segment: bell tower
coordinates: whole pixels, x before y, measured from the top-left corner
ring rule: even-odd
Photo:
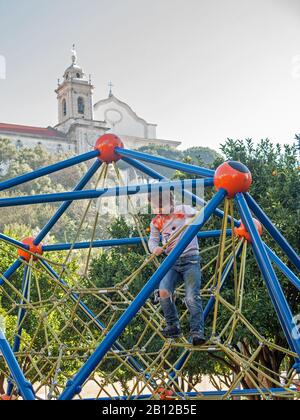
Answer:
[[[66,70],[63,77],[63,81],[58,80],[58,88],[56,89],[58,104],[58,117],[59,125],[62,125],[69,120],[93,120],[93,102],[92,97],[94,88],[90,80],[88,80],[82,68],[77,63],[77,54],[75,50],[75,45],[73,45],[72,52],[72,58],[71,56],[72,63]]]

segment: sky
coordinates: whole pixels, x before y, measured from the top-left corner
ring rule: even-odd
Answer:
[[[95,86],[94,101],[107,97],[109,80],[113,82],[115,96],[129,104],[137,114],[149,122],[158,124],[158,138],[183,141],[183,147],[206,146],[216,149],[228,138],[241,139],[252,137],[255,141],[269,137],[273,142],[292,143],[296,133],[300,133],[300,0],[60,0],[0,0],[0,122],[42,126],[56,125],[57,121],[57,103],[54,91],[66,68],[70,65],[72,43],[76,44],[79,63],[91,77]]]

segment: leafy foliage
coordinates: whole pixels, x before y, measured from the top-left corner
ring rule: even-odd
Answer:
[[[299,169],[297,163],[296,149],[290,146],[273,145],[269,140],[263,140],[256,145],[249,139],[244,141],[228,139],[220,149],[226,159],[239,160],[248,166],[253,176],[253,185],[250,192],[253,196],[296,250],[300,251],[299,199],[300,195]],[[250,251],[247,265],[243,312],[246,317],[263,336],[282,347],[287,345],[263,280]],[[114,287],[143,263],[146,255],[141,245],[129,247],[109,249],[99,253],[93,258],[88,279],[99,288]],[[40,148],[17,150],[8,140],[0,140],[0,181],[13,177],[53,162],[58,159]],[[0,230],[18,239],[43,226],[55,210],[55,206],[42,206],[29,207],[13,210],[1,210]],[[218,376],[223,379],[232,372],[239,373],[240,367],[221,354],[213,354],[208,357],[200,353],[195,353],[184,368],[184,372],[194,383],[201,380],[202,375]],[[19,187],[10,193],[4,192],[1,196],[32,194],[68,190],[74,187],[74,181],[80,178],[87,169],[86,164]],[[140,149],[143,152],[157,154],[173,159],[208,167],[215,167],[223,162],[224,157],[209,149],[193,148],[183,152],[175,150],[152,146]],[[63,217],[52,232],[55,241],[67,241],[74,237],[84,206],[83,201],[72,205],[69,213]],[[108,232],[111,238],[120,238],[138,236],[136,227],[123,218],[118,218],[111,225],[105,220],[100,232]],[[265,349],[259,361],[264,366],[280,373],[284,363],[292,366],[293,360],[286,360],[280,352]],[[239,326],[236,331],[236,342],[239,350],[250,356],[257,343],[246,328]],[[294,314],[298,314],[300,310],[299,292],[278,272],[278,275]],[[124,338],[126,347],[133,348],[137,338],[142,332],[142,326],[133,321],[126,331]],[[144,285],[154,271],[154,267],[147,267],[130,288],[130,292],[134,297]],[[14,260],[15,256],[7,245],[0,247],[0,268],[2,273]],[[264,239],[278,254],[288,266],[292,267],[285,256],[265,233]],[[25,327],[25,336],[31,337],[35,330],[37,320],[33,319]],[[119,374],[122,384],[133,378],[133,373],[121,368]],[[186,175],[159,168],[159,172],[168,177],[186,178]],[[224,292],[224,297],[230,302],[233,298],[232,277],[228,287]],[[49,320],[54,331],[60,331],[61,319],[57,317]],[[84,234],[91,238],[92,216],[83,227]],[[4,296],[0,294],[2,315],[8,311],[9,305]],[[213,219],[207,224],[208,229],[220,228],[220,220]],[[204,256],[203,266],[216,255],[214,250]],[[225,325],[228,320],[228,313],[221,311],[220,318],[221,325]],[[8,337],[12,326],[16,321],[15,316],[8,316]],[[67,330],[63,337],[67,343],[72,343],[74,336]],[[200,242],[201,248],[215,244],[214,240]],[[150,217],[142,217],[144,228],[148,229]],[[213,275],[213,267],[204,276],[204,282]],[[17,286],[21,287],[21,280],[17,274],[13,280]],[[87,297],[86,301],[92,309],[97,303]],[[75,360],[68,368],[70,372],[75,371],[77,365]],[[112,362],[106,365],[107,373],[116,367]],[[158,337],[153,344],[153,351],[161,345]],[[110,314],[106,313],[103,319],[107,324],[111,321]],[[48,280],[41,277],[40,281],[46,288]],[[211,188],[205,198],[209,199],[213,193]],[[73,268],[75,276],[78,271],[76,261]],[[181,312],[184,308],[183,302],[178,302]],[[57,354],[59,348],[51,348],[52,353]],[[61,255],[51,256],[61,262]],[[207,322],[207,333],[210,333],[209,327],[211,318]],[[174,351],[174,360],[180,354]],[[96,306],[95,310],[98,314],[101,308]],[[115,313],[116,320],[122,314]],[[42,335],[39,340],[44,341]]]
[[[229,140],[220,148],[226,159],[239,160],[246,164],[253,174],[253,184],[251,192],[254,197],[294,247],[299,251],[299,185],[300,187],[296,151],[293,147],[274,145],[269,140],[263,140],[255,146],[251,140],[241,141]],[[243,310],[244,315],[265,338],[283,347],[287,344],[260,272],[250,250],[249,252],[246,274],[246,283]],[[95,283],[103,285],[110,279],[109,285],[115,280],[120,281],[126,274],[131,272],[142,262],[141,249],[134,247],[129,250],[109,250],[104,256],[94,260],[91,275]],[[186,376],[200,379],[203,374],[218,375],[223,378],[231,371],[238,373],[240,366],[234,364],[221,354],[213,354],[208,357],[196,353],[185,367]],[[253,350],[258,344],[256,339],[246,328],[239,326],[236,331],[235,339],[239,350],[250,356]],[[282,367],[284,356],[279,352],[265,349],[261,356],[260,363],[265,366],[279,372]],[[279,272],[278,275],[294,314],[298,314],[300,310],[299,294],[296,290]],[[130,236],[135,234],[124,220],[118,220],[113,235]],[[229,286],[224,292],[224,297],[230,302],[233,298],[232,277],[229,281]],[[219,322],[224,325],[228,320],[228,314],[224,309],[220,314]],[[151,273],[146,273],[137,283],[137,289],[141,288]],[[208,223],[208,228],[216,229],[220,227],[220,222],[214,219]],[[210,253],[205,258],[203,265],[215,256],[215,251]],[[287,259],[277,247],[276,250],[281,258],[289,265]],[[225,161],[218,155],[214,167]],[[273,242],[266,234],[264,238],[270,246],[274,246]],[[200,247],[212,245],[213,241],[205,241]],[[213,274],[212,270],[205,274],[205,281]],[[193,163],[203,165],[200,156],[198,161],[194,158]],[[182,177],[187,175],[176,173],[175,177]],[[211,318],[207,322],[208,335]],[[208,198],[212,195],[213,191],[209,191]],[[131,344],[135,345],[134,336]],[[289,360],[291,366],[294,361]],[[248,383],[243,383],[246,388]]]

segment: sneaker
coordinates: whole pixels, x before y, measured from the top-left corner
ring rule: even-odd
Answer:
[[[190,337],[192,345],[196,347],[197,346],[204,346],[207,342],[207,341],[203,334],[199,333],[191,333]]]
[[[180,327],[176,326],[167,326],[166,328],[161,331],[162,335],[166,338],[168,339],[179,338],[182,334]]]

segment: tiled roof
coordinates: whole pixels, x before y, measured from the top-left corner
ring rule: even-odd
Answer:
[[[0,123],[0,132],[7,133],[25,134],[32,135],[40,137],[55,138],[65,138],[64,134],[50,127],[46,128],[18,125],[12,124]]]

